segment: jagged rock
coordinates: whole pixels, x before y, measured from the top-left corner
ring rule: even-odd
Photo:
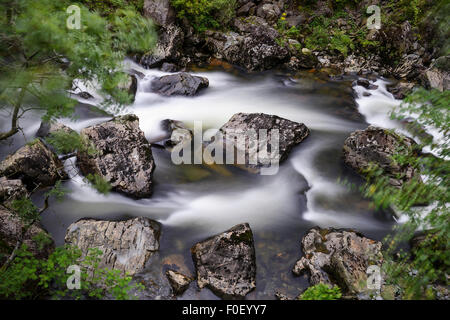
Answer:
[[[66,233],[65,240],[66,244],[73,245],[77,247],[82,251],[83,255],[87,254],[89,249],[94,248],[98,249],[102,251],[99,267],[102,268],[106,267],[123,271],[133,275],[143,269],[150,256],[159,250],[159,240],[161,231],[161,227],[159,223],[148,218],[141,217],[122,221],[103,221],[87,219],[79,221],[70,225]]]
[[[268,166],[276,162],[281,162],[285,160],[292,149],[301,142],[308,136],[310,131],[304,124],[295,122],[273,115],[269,115],[261,113],[255,113],[249,114],[243,113],[239,113],[234,115],[229,121],[220,128],[219,133],[223,136],[224,149],[233,145],[235,135],[246,135],[246,140],[245,145],[242,143],[236,146],[237,151],[245,154],[245,167],[257,169]],[[272,144],[272,137],[276,131],[271,130],[278,130],[279,139],[278,140],[278,153],[274,152],[276,146]],[[265,135],[259,130],[267,130]],[[252,159],[257,160],[256,163],[252,163]],[[253,147],[256,142],[257,146]]]
[[[11,253],[18,241],[22,236],[23,230],[28,223],[22,222],[18,215],[6,208],[0,205],[0,253],[7,255]],[[34,223],[28,230],[23,239],[23,244],[27,245],[28,249],[27,250],[33,254],[36,258],[40,259],[47,258],[54,248],[54,243],[50,235],[37,223]],[[47,241],[37,241],[36,238],[38,235],[40,239],[47,239]]]
[[[181,295],[189,286],[189,285],[192,281],[193,280],[180,273],[173,270],[166,270],[166,275],[172,288],[174,294],[177,295]]]
[[[180,28],[175,25],[168,25],[168,26],[160,28],[159,33],[159,38],[156,47],[153,51],[148,53],[141,57],[140,62],[144,67],[149,68],[153,68],[161,66],[165,62],[176,62],[180,59],[181,55],[181,50],[184,40],[184,33]]]
[[[387,90],[397,99],[403,99],[410,93],[411,93],[415,85],[414,83],[406,82],[402,81],[394,85],[387,86]]]
[[[417,78],[424,70],[422,59],[419,55],[415,54],[410,54],[402,57],[399,64],[397,66],[393,71],[396,76],[402,79],[413,80]]]
[[[236,16],[240,17],[241,16],[246,16],[250,14],[255,12],[256,6],[252,1],[248,1],[248,2],[242,5],[238,8],[236,12]]]
[[[279,35],[275,29],[269,26],[265,20],[259,17],[250,16],[244,19],[239,18],[233,19],[233,26],[240,33],[230,32],[225,33],[219,32],[212,33],[206,38],[207,47],[212,51],[216,58],[223,59],[232,64],[238,65],[250,71],[267,70],[285,62],[289,59],[289,53],[287,49],[280,46],[277,42]]]
[[[370,125],[367,129],[353,132],[345,141],[343,150],[345,163],[359,173],[364,174],[363,171],[369,168],[370,164],[376,164],[385,171],[383,172],[390,177],[390,184],[394,186],[399,186],[415,177],[419,179],[417,172],[412,166],[408,165],[401,166],[393,161],[391,157],[396,154],[405,153],[409,150],[414,151],[417,145],[414,140],[403,135]],[[396,177],[400,174],[401,178]]]
[[[175,11],[170,4],[170,0],[145,0],[143,8],[144,16],[150,18],[158,25],[162,26],[166,26],[175,22],[176,15]]]
[[[171,63],[164,62],[161,67],[161,71],[166,72],[177,72],[179,69],[175,64]]]
[[[137,116],[133,115],[127,115],[112,119],[112,120],[86,128],[81,131],[81,136],[96,149],[95,154],[86,150],[79,150],[77,163],[83,175],[94,174],[98,174],[111,184],[113,190],[135,198],[145,198],[150,196],[152,192],[152,178],[155,165],[152,154],[151,147],[139,127],[139,120]]]
[[[46,137],[53,133],[58,131],[62,131],[66,133],[70,133],[75,132],[75,131],[61,123],[57,122],[50,122],[42,121],[40,126],[36,134],[37,137],[45,138]]]
[[[441,91],[450,90],[450,55],[444,56],[437,59],[426,72],[426,77],[429,84],[432,88],[435,88]]]
[[[161,122],[161,129],[167,133],[160,141],[164,147],[170,150],[172,148],[180,143],[190,142],[193,138],[193,132],[186,127],[185,127],[183,123],[179,121],[168,119],[166,119]]]
[[[295,265],[293,271],[295,275],[300,275],[306,272],[309,274],[310,284],[315,285],[319,283],[337,285],[342,289],[345,294],[353,296],[364,295],[368,294],[367,283],[367,270],[369,266],[374,265],[381,267],[383,260],[381,251],[382,243],[365,237],[361,234],[354,231],[346,230],[324,229],[316,227],[309,230],[302,240],[302,248],[303,256]]]
[[[245,223],[236,226],[220,234],[198,243],[191,248],[192,256],[196,267],[197,281],[199,288],[207,287],[220,296],[225,298],[232,297],[243,297],[256,287],[256,269],[255,252],[252,232],[249,225]]]
[[[22,147],[13,154],[6,157],[0,164],[0,176],[5,176],[9,179],[21,179],[26,186],[28,190],[33,190],[37,187],[46,187],[54,185],[59,180],[66,179],[68,178],[67,174],[64,170],[63,164],[58,158],[55,153],[50,150],[41,140],[37,139],[36,140]]]
[[[256,10],[256,15],[264,19],[268,22],[270,23],[274,23],[278,20],[279,16],[280,18],[281,10],[276,3],[261,3]]]
[[[189,96],[193,96],[198,93],[201,89],[209,87],[209,82],[207,78],[204,77],[194,76],[184,72],[176,74],[163,76],[159,78],[154,79],[151,84],[152,91],[167,96],[182,95]]]
[[[2,204],[6,207],[10,207],[12,201],[27,197],[28,195],[26,188],[20,179],[15,179],[9,180],[5,177],[0,177],[0,204]]]

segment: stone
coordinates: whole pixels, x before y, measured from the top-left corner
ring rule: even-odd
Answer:
[[[178,95],[193,96],[197,94],[200,90],[209,86],[209,82],[207,78],[204,77],[194,76],[184,72],[180,72],[182,73],[168,75],[158,78],[154,79],[151,83],[151,89],[152,91],[165,96],[174,96]]]
[[[79,248],[85,257],[88,253],[89,249],[98,249],[102,251],[100,258],[99,268],[109,268],[119,270],[127,273],[133,275],[143,270],[147,261],[155,252],[159,250],[159,240],[161,232],[161,227],[159,223],[148,218],[141,217],[122,221],[106,221],[87,219],[83,219],[70,225],[66,232],[65,243]]]
[[[192,281],[193,280],[180,273],[176,271],[172,270],[166,270],[166,275],[172,288],[173,292],[175,295],[179,295],[183,294],[185,290],[189,287],[189,285]]]
[[[0,176],[4,176],[10,179],[20,179],[26,186],[29,191],[33,190],[39,187],[46,187],[53,186],[57,181],[67,179],[68,177],[64,169],[63,163],[59,160],[56,154],[39,139],[33,141],[22,147],[13,154],[6,157],[0,164]]]
[[[343,149],[344,153],[344,160],[346,164],[359,173],[364,174],[364,170],[368,169],[371,164],[376,164],[383,170],[385,174],[389,176],[389,181],[392,186],[400,187],[404,183],[409,181],[414,177],[420,180],[417,170],[410,165],[405,165],[401,166],[393,161],[392,158],[395,154],[402,154],[409,151],[414,152],[417,147],[417,143],[412,139],[401,134],[370,125],[367,129],[355,131],[345,140]],[[400,174],[400,178],[396,177]]]
[[[15,179],[9,180],[5,177],[0,177],[0,204],[4,205],[4,206],[9,208],[11,204],[14,200],[18,200],[27,197],[28,195],[27,189],[20,179]]]
[[[126,80],[120,83],[119,84],[118,88],[121,90],[126,91],[132,98],[132,103],[135,99],[135,97],[137,90],[138,83],[137,78],[134,74],[127,74],[126,77],[127,77]]]
[[[139,127],[139,120],[137,116],[133,115],[127,115],[114,118],[112,120],[83,129],[80,134],[96,151],[93,153],[86,150],[79,150],[77,156],[77,163],[83,175],[94,174],[98,174],[111,184],[113,190],[134,198],[146,198],[151,196],[153,185],[152,178],[155,165],[150,145],[146,139],[143,132]]]
[[[301,241],[303,256],[296,263],[293,270],[294,275],[309,274],[310,285],[315,285],[321,283],[334,285],[338,285],[345,295],[356,296],[364,296],[368,294],[367,283],[367,269],[371,266],[377,266],[381,268],[383,261],[381,242],[376,241],[365,237],[360,233],[350,230],[322,229],[318,227],[314,227],[308,231]]]
[[[220,234],[198,243],[191,248],[192,255],[196,269],[197,279],[197,283],[200,288],[208,287],[215,293],[224,298],[238,297],[242,298],[256,287],[256,267],[254,243],[252,231],[247,223],[236,226]]]
[[[437,89],[441,91],[450,90],[450,54],[439,58],[434,62],[426,72],[426,77],[428,82],[431,87]]]
[[[37,137],[44,138],[48,137],[51,134],[60,131],[64,132],[69,134],[75,132],[75,131],[70,128],[59,122],[52,122],[42,121],[40,126],[36,134]]]
[[[143,7],[144,16],[152,19],[157,25],[162,26],[166,26],[175,22],[176,15],[175,11],[170,4],[170,0],[145,0]]]

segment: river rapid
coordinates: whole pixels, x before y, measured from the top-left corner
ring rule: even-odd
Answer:
[[[257,287],[246,299],[274,299],[275,290],[291,296],[297,296],[307,285],[307,277],[294,277],[291,272],[294,262],[301,257],[300,240],[307,230],[314,226],[356,229],[369,237],[380,240],[390,231],[396,222],[390,213],[372,210],[368,201],[344,185],[343,180],[359,185],[362,180],[343,165],[342,144],[352,131],[365,128],[370,124],[401,129],[401,124],[389,119],[389,111],[400,103],[386,89],[387,79],[376,80],[379,89],[367,91],[372,95],[365,97],[363,87],[352,88],[353,77],[330,80],[327,76],[314,72],[302,72],[295,75],[289,75],[273,71],[249,75],[233,69],[227,71],[220,69],[195,69],[191,73],[209,78],[210,86],[195,97],[163,97],[149,91],[152,78],[166,73],[156,70],[146,70],[127,60],[128,66],[142,73],[145,77],[139,80],[135,102],[119,114],[134,113],[139,117],[141,128],[150,142],[158,141],[164,133],[160,127],[161,120],[170,119],[181,121],[188,127],[192,127],[194,121],[201,121],[204,129],[218,129],[234,114],[239,112],[272,114],[305,124],[311,131],[310,136],[293,150],[276,175],[268,176],[252,175],[244,171],[223,166],[210,167],[201,165],[173,165],[168,151],[157,148],[152,149],[156,164],[153,196],[148,199],[135,200],[116,193],[103,196],[86,184],[76,168],[74,157],[64,163],[72,179],[63,183],[64,188],[70,191],[62,202],[53,202],[42,218],[43,225],[53,236],[57,245],[63,245],[66,228],[80,218],[117,219],[144,216],[159,221],[162,225],[161,247],[159,253],[151,258],[141,278],[150,288],[143,298],[167,298],[169,290],[162,271],[164,265],[181,264],[193,274],[194,269],[189,250],[193,244],[240,223],[249,222],[254,234],[257,263]],[[78,131],[87,126],[108,120],[108,116],[92,111],[92,106],[100,103],[98,97],[91,100],[80,100],[75,119],[61,119],[63,123]],[[8,142],[0,145],[0,160],[33,138],[40,124],[40,114],[29,113],[22,121],[23,131]],[[180,299],[217,299],[208,289],[198,290],[193,282]],[[1,114],[0,129],[8,128],[8,114]]]

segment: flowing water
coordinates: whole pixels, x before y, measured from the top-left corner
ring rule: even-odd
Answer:
[[[163,227],[160,252],[151,258],[142,279],[152,288],[146,297],[165,298],[169,292],[160,266],[176,263],[193,273],[194,269],[189,249],[197,242],[240,223],[249,222],[254,234],[257,262],[257,289],[246,297],[250,299],[273,299],[276,290],[292,296],[298,295],[307,284],[306,277],[293,277],[291,271],[295,261],[301,257],[300,241],[305,232],[313,226],[354,228],[370,237],[380,240],[390,231],[394,222],[390,214],[372,210],[369,205],[357,192],[351,191],[338,180],[345,180],[358,184],[362,180],[343,165],[342,148],[344,141],[352,131],[365,128],[371,123],[386,127],[400,128],[400,124],[388,119],[388,113],[398,102],[385,90],[386,80],[377,80],[380,89],[369,91],[372,95],[367,97],[362,94],[366,89],[356,87],[356,98],[351,88],[352,78],[333,81],[318,73],[306,72],[290,76],[274,72],[246,75],[234,70],[194,70],[194,74],[206,76],[211,84],[196,97],[162,97],[149,91],[151,78],[165,74],[156,70],[146,70],[129,62],[132,67],[146,75],[139,83],[135,102],[120,113],[135,113],[139,118],[141,128],[150,142],[156,141],[164,134],[159,125],[162,119],[182,120],[187,127],[192,127],[194,121],[202,121],[203,129],[220,128],[233,114],[259,112],[275,115],[306,124],[311,130],[310,136],[293,150],[276,175],[270,176],[253,175],[241,170],[225,167],[210,167],[199,165],[175,165],[171,162],[170,153],[162,149],[152,148],[156,164],[154,194],[150,199],[134,200],[119,194],[100,195],[85,182],[76,169],[75,158],[68,159],[64,165],[73,178],[63,184],[70,192],[62,203],[52,202],[49,210],[44,213],[42,222],[59,246],[63,244],[65,231],[70,224],[82,218],[116,219],[143,216],[160,221]],[[35,135],[40,123],[40,115],[30,114],[22,122],[24,129],[23,135],[18,135],[9,143],[0,145],[0,155],[2,159]],[[107,120],[107,116],[93,112],[87,101],[83,101],[77,109],[78,120],[65,119],[61,121],[78,131],[87,126]],[[180,299],[212,299],[217,298],[207,289],[199,291],[194,283]],[[1,129],[8,128],[7,115],[2,115]]]

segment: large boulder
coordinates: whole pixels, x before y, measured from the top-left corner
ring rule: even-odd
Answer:
[[[18,150],[13,154],[6,157],[0,164],[0,176],[4,176],[10,179],[20,179],[26,186],[28,190],[33,190],[38,187],[44,187],[53,186],[58,180],[67,179],[68,177],[64,169],[63,163],[59,160],[56,154],[40,140],[36,138],[33,142],[29,143]]]
[[[14,179],[10,180],[5,177],[0,177],[0,203],[9,208],[11,204],[14,200],[19,200],[19,199],[27,197],[28,195],[27,189],[20,179]]]
[[[367,270],[371,265],[381,267],[383,260],[381,250],[382,246],[381,242],[370,239],[357,232],[348,230],[322,229],[318,227],[314,227],[308,231],[301,241],[303,256],[296,263],[293,270],[295,275],[300,275],[306,272],[309,276],[310,284],[315,285],[319,283],[337,285],[343,290],[344,294],[352,296],[363,296],[369,293],[367,284],[368,276]]]
[[[143,7],[144,16],[152,19],[157,25],[162,26],[166,26],[175,22],[176,15],[175,11],[170,4],[170,0],[145,0]]]
[[[220,234],[198,243],[191,248],[192,255],[196,269],[197,277],[197,281],[199,288],[207,287],[220,296],[225,298],[236,297],[243,297],[256,287],[256,271],[255,252],[252,232],[249,225],[245,223],[236,226]]]
[[[102,251],[99,267],[104,268],[110,268],[123,271],[133,275],[143,269],[147,261],[155,252],[159,250],[159,240],[161,231],[161,227],[159,223],[147,218],[140,217],[124,221],[115,221],[81,220],[70,225],[66,233],[65,240],[66,244],[78,247],[84,255],[88,254],[89,249],[98,249]]]
[[[430,67],[426,72],[426,77],[429,84],[432,88],[435,88],[441,91],[450,90],[450,55],[444,56],[437,59]]]
[[[389,177],[389,181],[391,185],[398,187],[409,181],[414,177],[420,179],[416,169],[410,165],[400,165],[391,158],[397,154],[407,154],[410,152],[415,152],[417,145],[414,140],[403,135],[381,128],[370,125],[367,129],[355,131],[345,140],[343,150],[345,163],[358,172],[362,174],[373,165],[380,167]]]
[[[253,113],[249,114],[243,113],[237,113],[226,123],[220,128],[219,132],[223,138],[224,148],[236,153],[245,153],[245,167],[256,169],[269,166],[275,163],[279,163],[285,160],[293,148],[307,138],[310,132],[304,124],[295,122],[275,115],[271,115],[260,113]],[[276,141],[274,135],[278,130],[278,152],[276,152],[276,146],[272,145],[272,141]],[[245,136],[245,144],[239,142],[239,137],[236,141],[234,137]],[[232,150],[229,148],[234,145],[237,146]]]
[[[12,251],[22,236],[24,229],[28,223],[22,221],[17,214],[0,205],[0,257],[3,255],[9,255]],[[47,258],[54,248],[54,243],[51,237],[38,223],[34,223],[23,236],[23,242],[27,247],[28,252],[31,252],[36,258],[40,259]]]
[[[182,73],[168,75],[157,78],[152,81],[151,86],[152,91],[167,96],[183,95],[188,96],[193,96],[197,94],[200,90],[209,86],[209,82],[207,78],[204,77],[194,76],[184,72],[180,72]]]
[[[234,28],[240,33],[232,32],[223,33],[221,32],[213,32],[208,35],[206,39],[207,46],[217,58],[222,59],[251,71],[258,71],[270,69],[289,60],[289,53],[287,49],[279,45],[277,41],[279,36],[278,32],[267,24],[262,18],[252,16],[247,18],[236,18],[233,22]]]
[[[159,33],[159,38],[156,46],[154,50],[148,53],[141,57],[140,62],[144,67],[148,68],[152,68],[159,67],[165,62],[178,62],[181,56],[181,52],[182,46],[184,42],[184,33],[181,28],[180,28],[175,25],[170,25],[165,27],[160,28]]]
[[[128,115],[117,117],[109,121],[86,128],[81,131],[82,138],[93,147],[95,148],[95,152],[89,152],[89,147],[78,151],[78,158],[77,163],[83,175],[94,174],[98,174],[111,184],[113,190],[135,198],[145,198],[150,196],[152,192],[152,178],[155,165],[150,145],[139,127],[139,120],[137,116],[133,115]]]

